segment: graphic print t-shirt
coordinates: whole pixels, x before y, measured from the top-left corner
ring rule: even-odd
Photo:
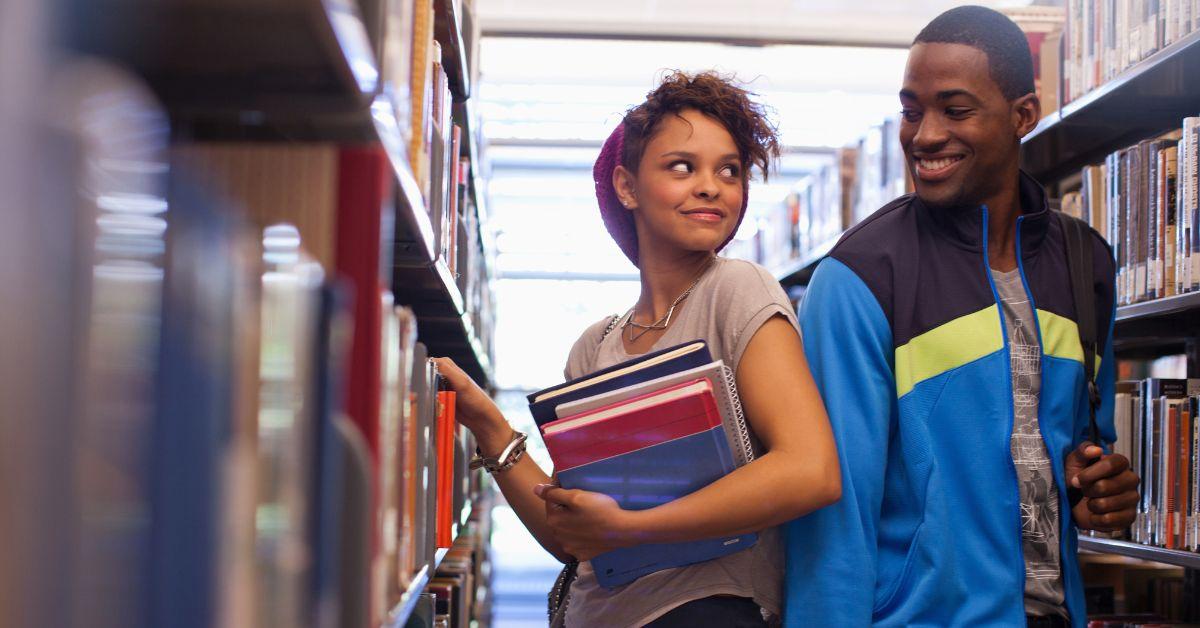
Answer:
[[[1013,398],[1014,420],[1010,446],[1018,477],[1022,526],[1022,544],[1026,571],[1025,594],[1025,611],[1034,615],[1066,615],[1060,560],[1059,528],[1060,518],[1059,500],[1053,477],[1051,462],[1038,424],[1038,402],[1041,382],[1040,361],[1041,354],[1033,311],[1018,270],[1003,272],[993,270],[992,274],[1000,300],[1010,347],[1010,364]]]

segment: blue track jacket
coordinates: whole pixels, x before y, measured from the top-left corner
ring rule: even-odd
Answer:
[[[838,446],[843,484],[842,501],[787,524],[786,626],[1023,626],[1025,580],[1017,477],[1010,449],[1013,415],[1008,340],[988,264],[986,207],[934,211],[909,194],[890,203],[844,235],[816,271],[799,311],[806,355],[827,408]],[[1061,507],[1061,555],[1067,607],[1074,627],[1085,626],[1086,612],[1076,553],[1077,539],[1063,475],[1063,460],[1087,435],[1088,411],[1080,345],[1060,223],[1050,214],[1042,186],[1022,172],[1021,207],[1016,245],[1021,275],[1036,313],[1042,354],[1039,423],[1054,469]],[[1106,242],[1093,231],[1097,330],[1105,331],[1097,377],[1103,398],[1098,418],[1104,440],[1113,442],[1113,258]]]

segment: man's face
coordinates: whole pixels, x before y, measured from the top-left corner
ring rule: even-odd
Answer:
[[[1011,176],[1016,173],[1020,137],[1031,130],[1037,121],[1036,98],[1031,95],[1008,101],[990,75],[987,55],[979,49],[961,44],[921,43],[913,46],[908,57],[900,97],[903,110],[900,138],[919,198],[931,207],[945,208],[980,204],[1012,181]]]

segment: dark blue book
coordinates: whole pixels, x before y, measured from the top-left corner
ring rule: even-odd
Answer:
[[[698,491],[736,468],[709,380],[698,379],[548,424],[543,437],[557,469],[557,480],[562,487],[605,493],[626,510],[650,509]],[[608,588],[620,586],[657,571],[707,561],[747,549],[757,542],[756,533],[677,543],[648,544],[609,551],[590,560],[598,582]]]
[[[706,343],[700,339],[642,355],[635,358],[543,390],[527,395],[531,413],[539,428],[557,419],[555,409],[558,405],[608,392],[682,371],[706,365],[713,361]]]
[[[237,225],[209,202],[205,193],[174,177],[171,182],[171,223],[167,233],[167,263],[164,269],[164,295],[157,389],[157,413],[151,447],[151,549],[149,553],[149,626],[206,627],[216,623],[220,546],[220,511],[224,497],[220,483],[223,462],[236,435],[234,394],[236,365],[235,326],[236,284],[245,271],[230,253]]]

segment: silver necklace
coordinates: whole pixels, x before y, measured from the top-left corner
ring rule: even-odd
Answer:
[[[673,314],[677,306],[691,294],[708,269],[716,261],[714,256],[698,274],[692,284],[671,303],[665,315],[653,323],[649,324],[636,323],[633,319],[633,315],[635,307],[630,309],[621,327],[623,332],[626,328],[637,328],[642,331],[636,333],[631,330],[629,334],[629,342],[635,342],[641,337],[650,331],[666,329],[672,320]]]

